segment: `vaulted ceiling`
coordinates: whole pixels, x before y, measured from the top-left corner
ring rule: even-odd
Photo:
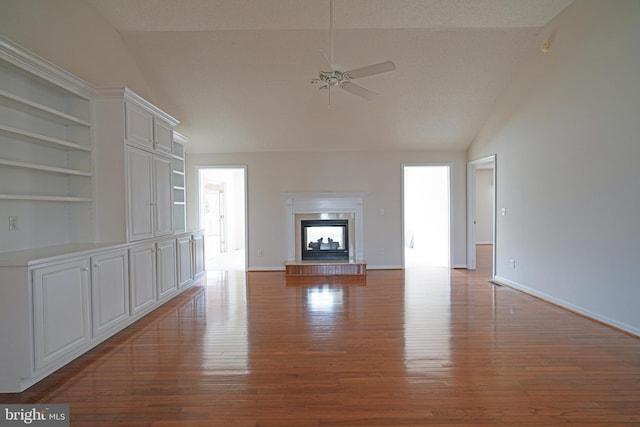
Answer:
[[[465,150],[483,125],[493,104],[514,73],[524,52],[531,47],[542,27],[574,0],[334,0],[334,62],[350,69],[392,59],[396,65],[396,71],[359,79],[357,83],[380,94],[371,102],[337,89],[331,91],[331,109],[327,92],[310,83],[320,70],[312,52],[320,49],[330,55],[329,0],[86,0],[118,31],[164,105],[182,122],[179,129],[190,138],[188,152],[229,152],[377,150]]]

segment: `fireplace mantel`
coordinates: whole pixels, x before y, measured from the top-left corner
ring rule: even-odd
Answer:
[[[299,256],[296,256],[296,215],[305,214],[352,214],[354,223],[355,234],[354,249],[354,255],[349,261],[363,260],[363,204],[365,192],[296,192],[294,193],[285,193],[285,197],[287,206],[287,255],[289,261],[299,261]]]

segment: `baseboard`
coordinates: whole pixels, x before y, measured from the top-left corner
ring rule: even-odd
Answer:
[[[367,270],[387,270],[398,269],[402,269],[402,265],[367,265]]]
[[[516,282],[500,276],[495,276],[494,280],[497,284],[507,286],[559,307],[584,317],[633,336],[640,338],[640,330],[629,325],[619,322],[570,303],[561,299],[559,299]]]
[[[264,267],[249,267],[247,268],[247,272],[267,272],[276,271],[274,272],[281,271],[285,271],[285,267],[283,266],[266,266]]]
[[[466,269],[468,268],[467,264],[455,264],[451,267],[454,269]]]
[[[247,272],[269,272],[273,271],[277,272],[281,271],[285,271],[285,266],[265,266],[263,267],[251,267],[247,268]],[[398,269],[402,269],[402,265],[367,265],[367,270],[385,270]]]
[[[476,241],[476,245],[491,245],[494,243],[491,241]]]

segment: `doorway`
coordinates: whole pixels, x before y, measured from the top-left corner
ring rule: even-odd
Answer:
[[[403,258],[405,267],[444,267],[449,268],[451,264],[450,235],[450,173],[451,165],[403,165]]]
[[[205,266],[206,270],[245,270],[246,263],[246,167],[200,167],[198,171],[199,187],[199,214],[200,228],[205,231],[206,253]]]
[[[489,258],[486,262],[490,263],[491,279],[495,277],[496,229],[495,201],[496,197],[496,158],[494,154],[488,157],[469,162],[467,166],[467,219],[468,241],[467,254],[467,268],[474,271],[477,267],[478,259],[478,252],[482,250],[482,254],[489,254]]]

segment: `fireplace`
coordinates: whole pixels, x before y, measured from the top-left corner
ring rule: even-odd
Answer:
[[[287,261],[292,263],[312,260],[321,261],[356,263],[363,260],[362,206],[365,193],[319,193],[286,193],[287,205],[287,250],[288,256]],[[338,235],[322,233],[325,229],[313,230],[317,227],[326,227],[336,228],[332,231]],[[311,223],[312,227],[303,227],[303,222],[307,225]],[[313,233],[320,232],[320,235]]]
[[[302,260],[349,260],[349,221],[346,219],[317,219],[315,220],[301,220],[301,256]]]

